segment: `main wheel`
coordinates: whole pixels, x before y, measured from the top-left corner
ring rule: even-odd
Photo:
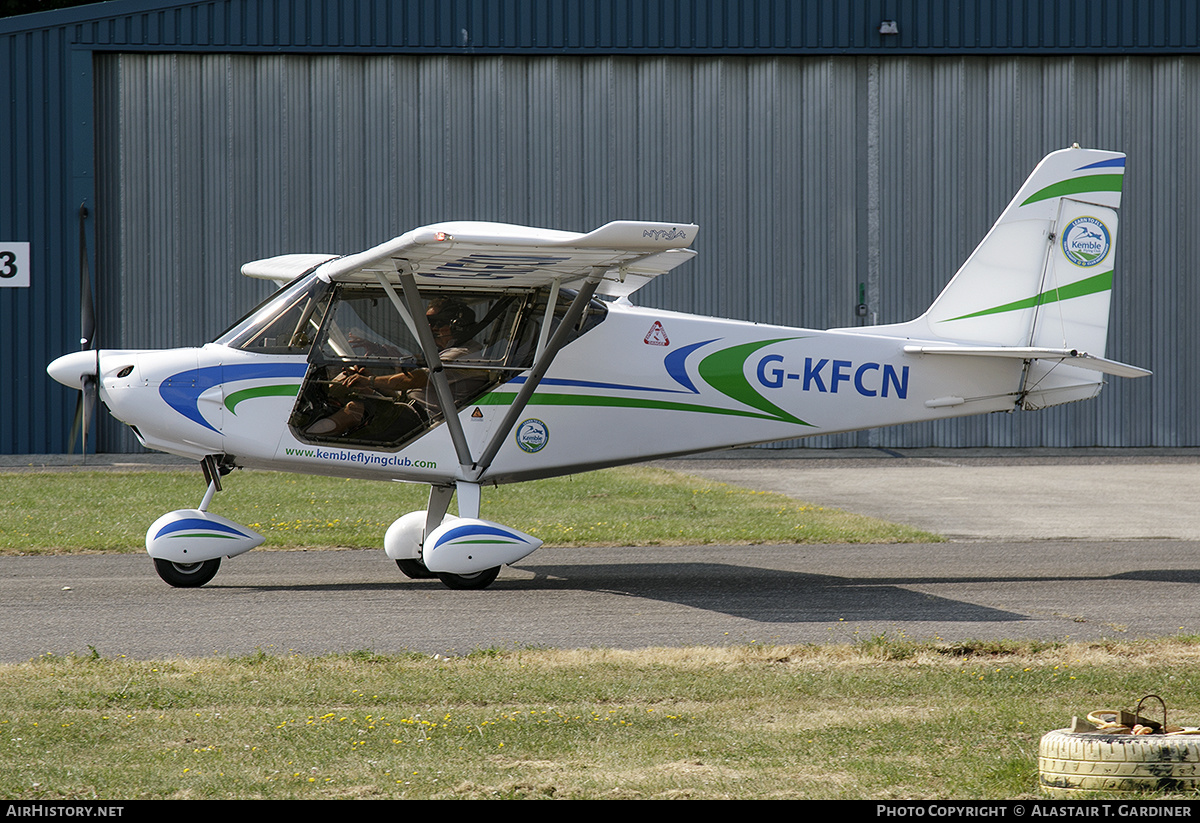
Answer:
[[[420,560],[412,559],[397,559],[396,563],[402,573],[410,579],[433,579],[437,577],[436,574],[428,570]]]
[[[173,587],[190,588],[203,586],[215,576],[220,567],[220,558],[194,563],[178,563],[163,559],[155,558],[154,562],[156,570],[161,579]]]
[[[487,588],[497,577],[502,567],[498,566],[472,574],[462,575],[451,573],[437,573],[436,575],[441,582],[449,588],[457,590],[477,590]]]

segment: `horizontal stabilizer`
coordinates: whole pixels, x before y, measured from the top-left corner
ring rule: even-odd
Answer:
[[[1119,377],[1132,378],[1148,376],[1153,372],[1142,368],[1095,356],[1073,349],[1044,348],[1036,347],[966,347],[905,345],[904,352],[909,354],[947,355],[997,357],[1025,360],[1058,360],[1070,365]]]

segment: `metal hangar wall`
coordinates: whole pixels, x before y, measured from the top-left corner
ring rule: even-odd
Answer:
[[[0,289],[0,330],[8,356],[0,360],[0,453],[65,452],[76,397],[44,375],[47,361],[78,346],[82,244],[98,299],[100,346],[112,348],[200,345],[265,296],[265,286],[236,274],[244,261],[294,251],[353,252],[425,223],[448,219],[496,220],[583,231],[620,217],[698,222],[697,260],[635,296],[645,306],[820,328],[907,319],[925,310],[1043,154],[1075,142],[1129,153],[1109,356],[1156,370],[1148,381],[1113,381],[1097,401],[1030,414],[999,415],[797,441],[808,446],[1200,446],[1196,374],[1178,353],[1200,350],[1195,314],[1200,284],[1188,274],[1198,251],[1191,206],[1200,194],[1196,170],[1200,24],[1184,2],[758,2],[573,3],[568,0],[417,2],[301,0],[114,1],[0,21],[0,79],[9,128],[0,132],[7,184],[0,192],[0,243],[28,243],[29,286]],[[140,450],[124,427],[107,418],[91,447],[114,452]]]

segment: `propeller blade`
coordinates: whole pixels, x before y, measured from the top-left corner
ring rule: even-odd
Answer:
[[[73,453],[78,432],[82,432],[86,449],[86,440],[98,396],[99,382],[97,377],[99,368],[99,350],[86,350],[61,356],[47,366],[47,372],[51,378],[64,385],[80,391],[70,432],[69,452]]]
[[[80,344],[81,350],[95,348],[95,338],[96,324],[95,309],[91,287],[86,240],[86,229],[85,225],[88,211],[85,205],[81,205],[79,215],[80,270],[81,292],[80,296],[81,314],[81,337]]]
[[[96,402],[99,368],[99,351],[96,345],[96,315],[91,285],[90,270],[87,249],[86,222],[89,210],[82,203],[79,210],[79,241],[80,297],[81,316],[80,323],[80,350],[95,350],[95,369],[91,375],[84,375],[81,379],[81,390],[71,434],[70,451],[74,452],[75,432],[80,432],[82,436],[82,454],[85,462],[87,451],[87,438]]]
[[[97,379],[91,375],[86,375],[82,377],[80,393],[76,406],[74,420],[72,426],[68,452],[73,454],[78,434],[82,434],[82,453],[86,461],[88,435],[97,398]]]

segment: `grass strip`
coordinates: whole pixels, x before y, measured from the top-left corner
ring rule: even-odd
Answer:
[[[939,537],[916,529],[808,504],[775,494],[758,492],[651,467],[630,467],[485,489],[481,516],[525,531],[554,546],[932,542]],[[96,472],[0,474],[0,555],[144,551],[144,531],[164,512],[198,505],[205,489],[197,472]],[[420,485],[241,470],[227,477],[208,510],[264,533],[269,548],[378,547],[389,524],[405,513],[426,508],[427,488]]]
[[[95,656],[51,657],[0,667],[0,794],[10,799],[265,798],[739,798],[1009,799],[1038,797],[1036,754],[1039,736],[1095,709],[1131,708],[1144,693],[1162,694],[1178,723],[1200,724],[1200,641],[1193,637],[1126,645],[1019,643],[916,644],[897,637],[876,637],[852,646],[757,646],[632,650],[485,649],[457,658],[359,653],[315,658],[259,654],[231,659],[136,661]]]

